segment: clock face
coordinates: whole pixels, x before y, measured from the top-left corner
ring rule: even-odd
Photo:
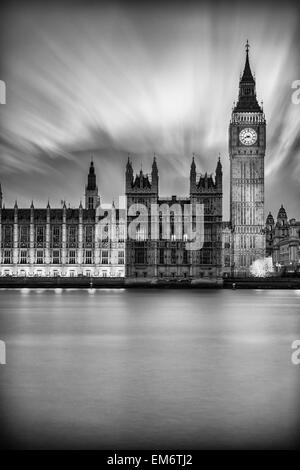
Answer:
[[[255,130],[251,128],[246,128],[242,130],[239,135],[240,142],[245,145],[253,145],[257,140],[257,134]]]

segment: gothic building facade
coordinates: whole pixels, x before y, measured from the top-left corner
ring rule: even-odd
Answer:
[[[195,279],[206,277],[212,277],[216,278],[222,275],[222,168],[220,159],[217,164],[215,175],[197,175],[195,162],[193,157],[190,172],[190,191],[188,197],[159,197],[159,174],[155,156],[152,165],[151,174],[144,174],[142,170],[134,176],[132,164],[128,159],[125,178],[125,190],[127,201],[127,234],[138,212],[140,222],[137,228],[137,238],[127,236],[126,249],[126,276],[130,278]],[[203,246],[199,249],[191,249],[190,243],[192,238],[193,227],[203,227]],[[196,205],[203,207],[203,214],[197,213]],[[158,209],[154,214],[153,207]],[[140,214],[143,209],[145,214]]]
[[[81,203],[77,209],[67,208],[65,202],[62,208],[57,209],[51,208],[49,202],[46,209],[35,208],[33,202],[29,209],[20,209],[16,202],[13,209],[5,209],[2,205],[2,192],[0,188],[0,275],[27,276],[92,276],[123,277],[125,270],[125,219],[121,211],[112,205],[110,210],[103,212],[100,208],[100,199],[97,188],[95,170],[91,161],[85,193],[85,209]]]

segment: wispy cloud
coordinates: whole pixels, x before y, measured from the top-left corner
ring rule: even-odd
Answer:
[[[149,168],[154,151],[159,155],[161,190],[164,194],[188,191],[188,178],[191,154],[196,152],[199,171],[214,172],[219,151],[223,157],[226,191],[224,199],[225,216],[228,216],[228,126],[233,100],[237,99],[239,74],[243,68],[245,39],[249,39],[251,46],[251,65],[256,74],[258,96],[263,99],[268,125],[268,147],[266,159],[266,197],[271,209],[286,201],[290,216],[298,209],[300,168],[299,163],[299,139],[300,117],[299,108],[291,103],[291,84],[298,76],[299,66],[297,30],[300,22],[295,10],[287,3],[285,9],[260,7],[259,11],[246,4],[233,7],[195,4],[185,8],[176,5],[128,8],[114,7],[81,6],[73,9],[54,6],[46,11],[34,6],[7,10],[3,27],[3,70],[7,88],[7,105],[1,107],[1,176],[8,201],[18,198],[25,203],[34,196],[42,205],[53,192],[54,203],[64,197],[77,204],[84,189],[83,183],[90,154],[94,152],[100,190],[108,199],[122,192],[124,169],[127,152],[132,153],[138,172],[141,160],[145,169]],[[280,184],[292,175],[288,189]]]

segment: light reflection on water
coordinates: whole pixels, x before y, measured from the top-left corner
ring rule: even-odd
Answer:
[[[5,420],[12,437],[23,446],[35,447],[116,448],[204,448],[287,447],[293,445],[299,422],[300,367],[291,364],[291,343],[300,337],[300,291],[201,290],[87,289],[32,289],[24,295],[24,290],[0,290],[0,309],[1,337],[7,344],[7,365],[0,368],[1,390]]]

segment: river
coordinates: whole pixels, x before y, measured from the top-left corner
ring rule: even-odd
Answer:
[[[225,290],[85,289],[0,289],[0,339],[6,343],[6,365],[0,365],[1,426],[12,447],[43,449],[55,448],[138,449],[290,448],[295,446],[300,423],[300,365],[294,365],[291,360],[293,340],[300,339],[300,290]]]

